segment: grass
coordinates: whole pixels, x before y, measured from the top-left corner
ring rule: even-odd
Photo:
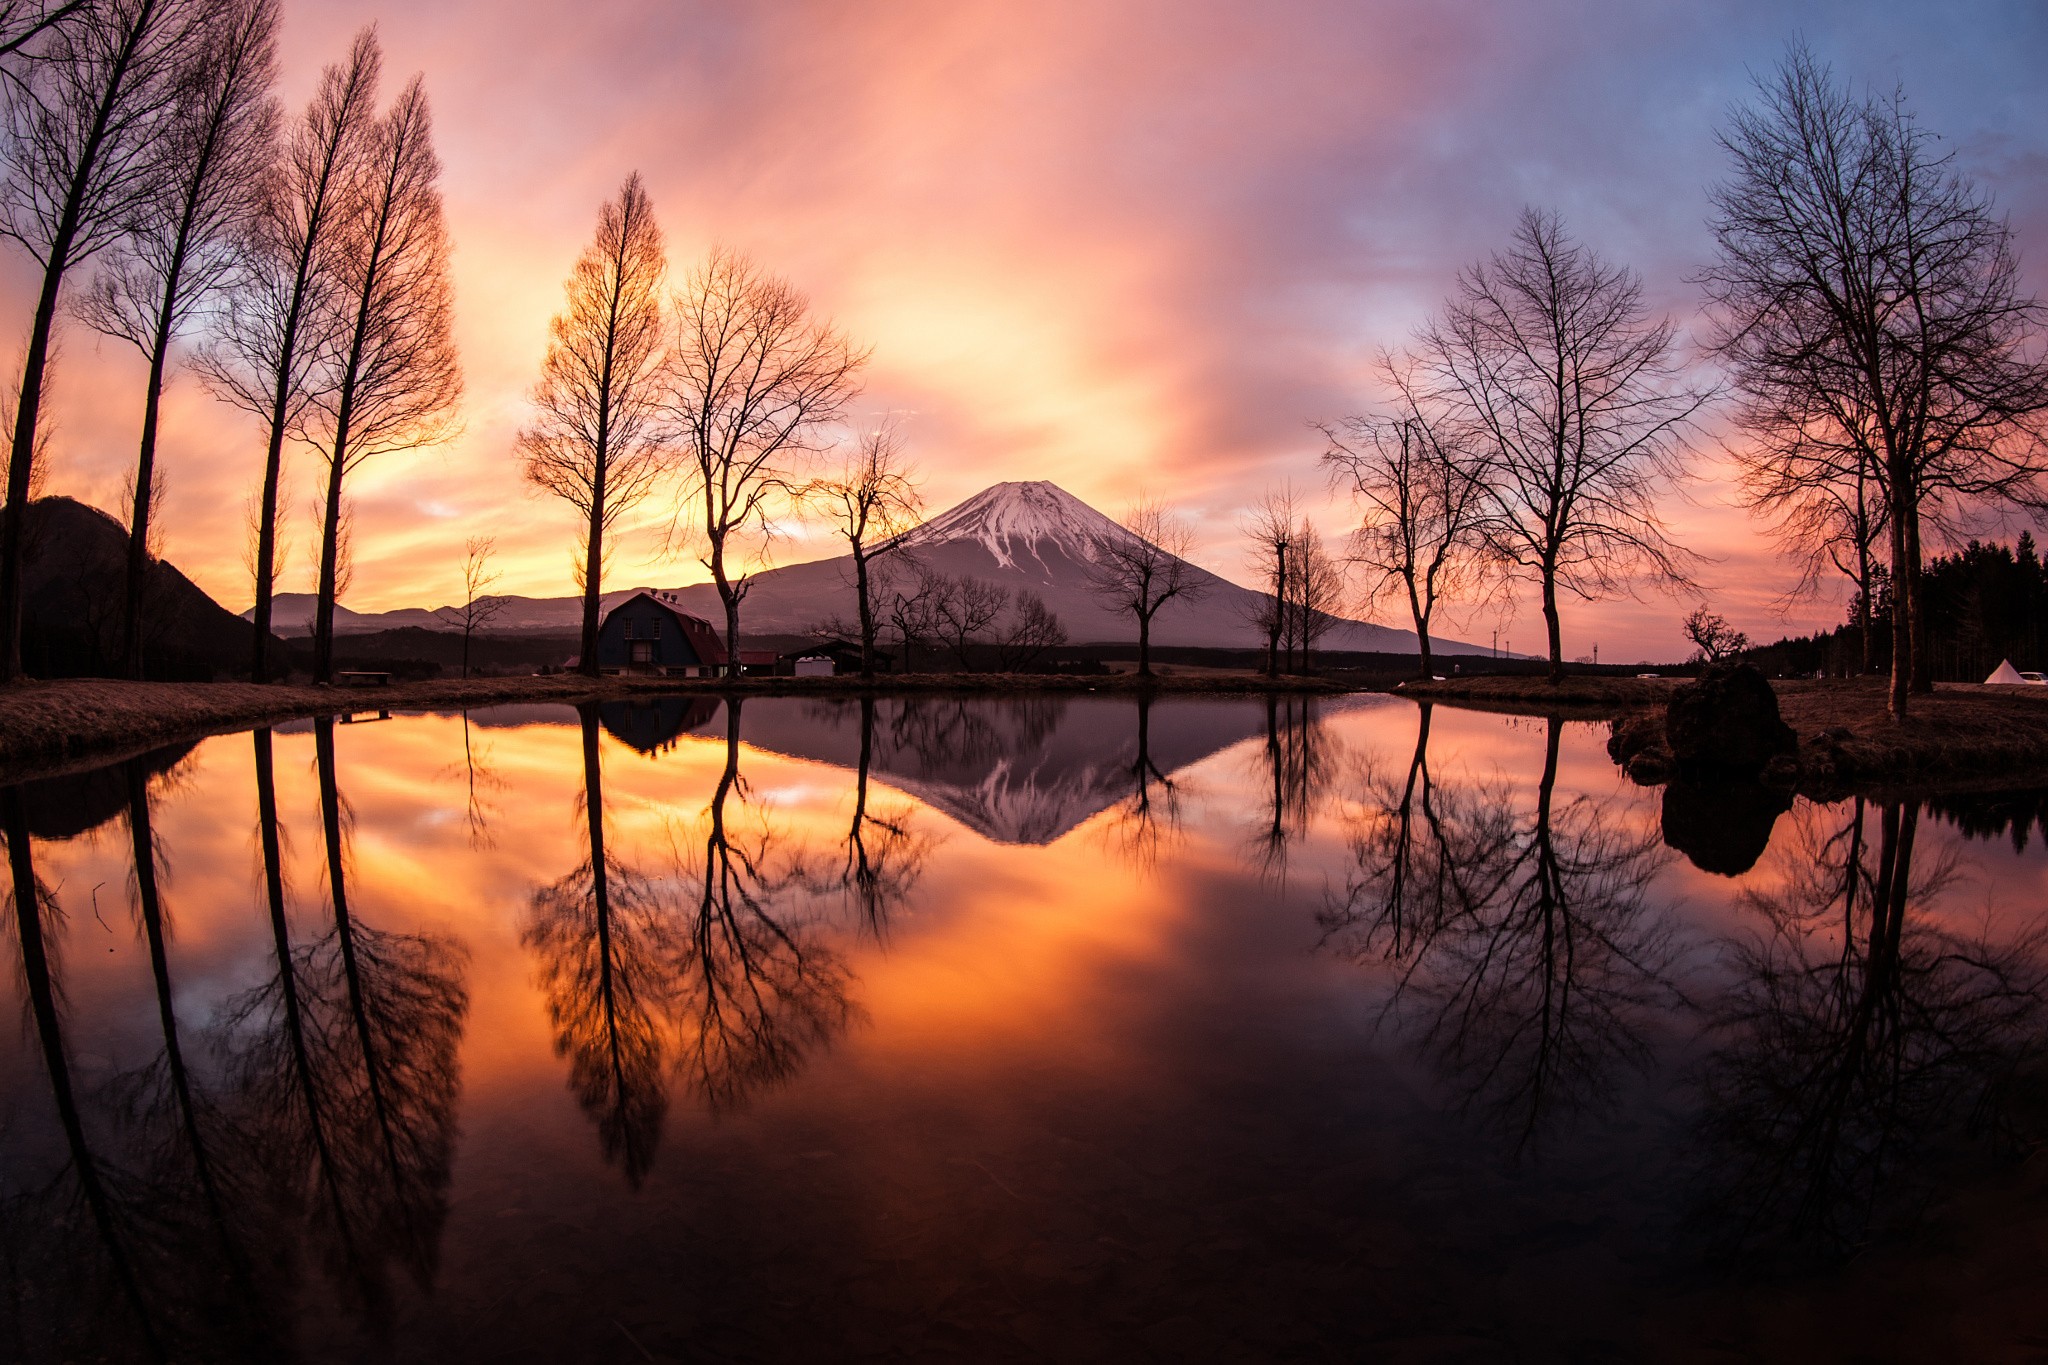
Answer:
[[[577,703],[635,696],[675,694],[841,696],[919,693],[989,695],[1055,692],[1135,694],[1149,684],[1132,674],[1096,675],[936,674],[857,678],[767,678],[699,680],[609,677],[595,680],[572,674],[435,680],[369,688],[342,688],[226,682],[174,683],[81,679],[29,682],[0,690],[0,781],[10,782],[103,764],[167,744],[302,717],[380,710],[456,709],[513,702]],[[1235,695],[1277,692],[1328,694],[1356,690],[1356,683],[1336,677],[1266,679],[1253,674],[1201,674],[1156,677],[1148,687],[1160,694]]]
[[[1514,675],[1479,675],[1470,677],[1404,682],[1395,689],[1400,695],[1419,701],[1442,701],[1473,709],[1515,714],[1569,714],[1583,719],[1616,716],[1646,706],[1661,706],[1685,679],[1601,676],[1570,676],[1554,681],[1542,676]]]

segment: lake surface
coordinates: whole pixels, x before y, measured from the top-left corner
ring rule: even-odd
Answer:
[[[0,957],[0,1358],[12,1360],[1440,1360],[2039,1359],[2048,1349],[2045,1045],[2048,1041],[2048,801],[2041,796],[1819,804],[1633,788],[1605,758],[1605,726],[1492,716],[1377,697],[1352,700],[681,701],[294,723],[0,793],[15,901]]]

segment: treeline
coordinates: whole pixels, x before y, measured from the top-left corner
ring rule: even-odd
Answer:
[[[2023,671],[2048,670],[2048,575],[2030,531],[2011,546],[1970,540],[1962,550],[1930,560],[1921,573],[1918,589],[1927,610],[1924,650],[1929,671],[1936,680],[1981,682],[2004,660]],[[1822,673],[1844,677],[1891,669],[1893,650],[1892,618],[1896,607],[1889,574],[1879,566],[1872,579],[1877,601],[1867,613],[1860,599],[1851,603],[1846,621],[1834,630],[1780,641],[1748,652],[1746,657],[1768,671],[1792,674]]]

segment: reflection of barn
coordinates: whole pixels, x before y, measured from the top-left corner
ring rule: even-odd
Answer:
[[[670,595],[645,589],[613,607],[599,627],[598,648],[600,671],[609,674],[641,674],[695,676],[709,673],[723,665],[727,656],[710,623],[681,611]]]
[[[662,697],[606,702],[600,706],[600,722],[614,738],[643,753],[657,753],[670,747],[681,734],[698,729],[711,721],[718,713],[719,701],[711,697]]]

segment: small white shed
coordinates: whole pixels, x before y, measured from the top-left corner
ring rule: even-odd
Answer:
[[[1986,684],[1995,685],[2024,685],[2026,681],[2018,670],[2014,668],[2008,659],[2002,661],[1996,670],[1985,680]]]
[[[829,677],[835,675],[835,665],[832,659],[827,656],[804,656],[794,661],[793,674],[798,677]]]

